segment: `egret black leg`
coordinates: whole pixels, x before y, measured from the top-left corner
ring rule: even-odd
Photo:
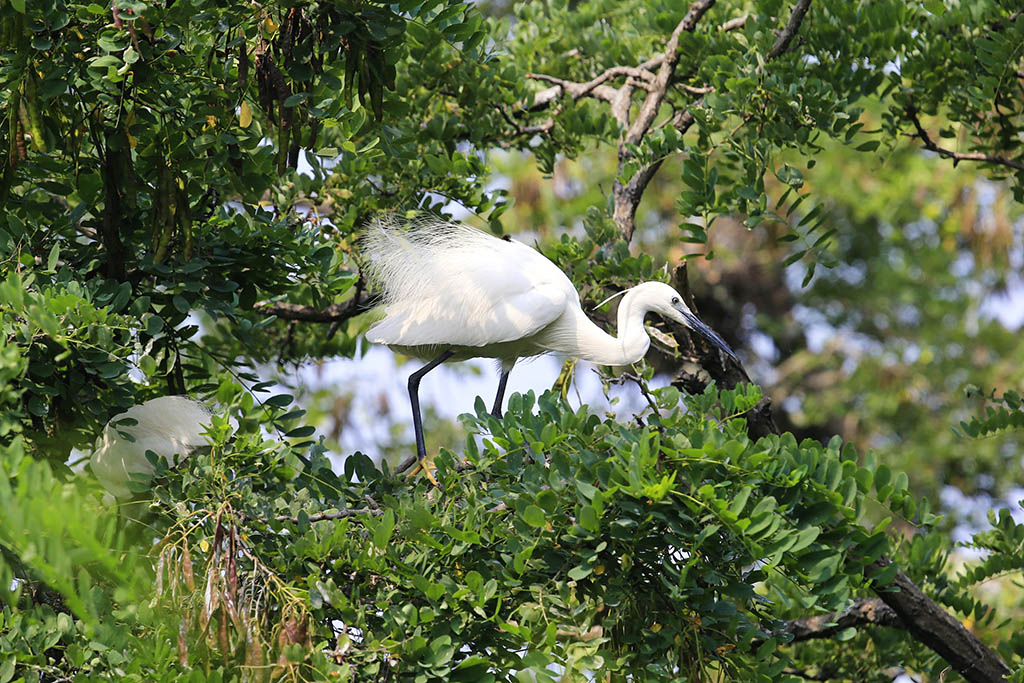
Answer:
[[[500,419],[502,416],[502,403],[510,370],[502,370],[499,381],[497,392],[491,413],[493,416]]]
[[[415,437],[417,450],[417,458],[422,464],[426,458],[424,437],[418,395],[418,389],[421,378],[427,373],[450,358],[453,354],[452,350],[448,350],[409,376],[408,386],[413,417]],[[397,472],[401,473],[410,467],[415,459],[409,458],[398,467]]]

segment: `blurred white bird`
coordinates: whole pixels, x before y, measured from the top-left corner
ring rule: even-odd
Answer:
[[[166,396],[153,399],[132,407],[116,416],[107,423],[90,460],[91,469],[104,488],[117,498],[129,498],[133,493],[126,485],[133,475],[150,475],[155,469],[145,455],[148,450],[166,459],[172,466],[198,448],[209,445],[203,434],[210,417],[210,410],[203,404],[181,396]]]
[[[499,418],[509,371],[518,359],[551,352],[562,353],[602,365],[621,366],[640,361],[651,344],[643,325],[645,314],[652,311],[694,330],[732,358],[736,356],[726,343],[689,310],[679,293],[662,282],[645,282],[626,291],[618,308],[618,337],[610,336],[586,317],[573,283],[554,263],[532,248],[509,238],[498,238],[464,225],[428,218],[403,223],[391,215],[372,222],[362,245],[368,260],[368,274],[381,290],[385,316],[365,334],[371,342],[388,345],[394,351],[430,361],[408,378],[418,459],[424,462],[425,449],[417,389],[422,376],[443,362],[485,357],[498,359],[501,373],[492,413]]]

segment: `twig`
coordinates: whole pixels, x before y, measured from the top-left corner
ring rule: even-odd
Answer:
[[[521,136],[539,134],[547,134],[554,126],[554,116],[560,112],[560,108],[556,107],[553,115],[540,124],[526,127],[521,127],[518,122],[505,111],[504,107],[499,104],[496,107],[501,115],[514,129],[517,137]],[[556,87],[548,89],[542,92],[555,91],[560,89]]]
[[[594,79],[585,83],[579,83],[548,75],[528,73],[526,77],[534,80],[538,80],[555,84],[555,88],[550,88],[538,93],[530,110],[532,111],[538,108],[539,100],[546,104],[560,97],[563,91],[568,94],[575,100],[587,96],[611,103],[616,98],[617,89],[604,85],[605,81],[617,75],[630,75],[623,70],[634,70],[630,67],[612,67]]]
[[[912,137],[918,137],[922,142],[925,148],[937,154],[941,157],[952,159],[954,167],[961,161],[974,161],[1001,165],[1020,170],[1024,170],[1024,163],[1002,157],[980,152],[956,152],[938,146],[921,124],[916,106],[911,102],[905,106],[905,112],[917,131]]]
[[[623,384],[627,381],[631,381],[637,384],[641,393],[656,416],[660,413],[653,396],[650,392],[645,381],[639,376],[629,373],[624,373],[616,377],[608,379],[609,383],[618,384]],[[594,372],[601,376],[601,373],[594,369]]]
[[[721,24],[718,28],[718,32],[725,32],[737,29],[743,27],[749,18],[749,14],[744,16],[738,17]]]
[[[401,474],[412,467],[412,465],[416,463],[418,459],[418,455],[413,455],[406,458],[406,460],[402,461],[399,465],[395,470],[395,474]]]
[[[715,91],[714,87],[710,86],[696,87],[683,84],[677,84],[677,88],[681,89],[691,94],[700,95],[708,94]]]

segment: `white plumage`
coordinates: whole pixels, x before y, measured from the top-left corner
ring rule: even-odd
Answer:
[[[515,357],[545,352],[520,343],[522,354],[510,348],[491,348],[496,345],[520,342],[537,334],[562,314],[570,301],[579,307],[579,297],[571,282],[553,263],[533,249],[515,241],[499,239],[464,225],[421,219],[411,223],[407,231],[391,217],[372,224],[363,246],[370,259],[369,275],[381,288],[386,317],[368,331],[367,336],[372,342],[404,347],[407,354],[417,347],[428,347],[421,352],[409,355],[431,355],[429,349],[463,347],[452,359],[486,356],[514,362]]]
[[[618,310],[618,337],[610,336],[586,317],[573,284],[556,265],[534,249],[514,240],[497,238],[464,225],[427,218],[403,223],[391,215],[372,222],[363,243],[368,274],[381,290],[385,317],[367,331],[367,338],[404,354],[431,360],[410,377],[409,386],[419,458],[425,457],[417,393],[419,378],[442,362],[479,357],[497,358],[503,368],[492,413],[499,416],[507,376],[517,359],[555,351],[604,365],[628,365],[642,359],[651,343],[642,323],[647,312],[655,312],[695,330],[728,355],[736,357],[723,340],[692,314],[676,291],[662,282],[645,282],[626,291]]]
[[[126,484],[134,474],[149,475],[155,470],[145,455],[147,450],[152,451],[174,466],[180,457],[187,457],[193,449],[208,445],[203,433],[209,421],[210,411],[205,405],[182,396],[166,396],[153,399],[133,407],[109,420],[90,459],[91,469],[105,489],[117,498],[127,498],[133,494]],[[134,420],[136,424],[117,424],[124,420]],[[123,434],[131,435],[127,439]]]

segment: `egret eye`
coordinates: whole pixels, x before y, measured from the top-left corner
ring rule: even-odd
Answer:
[[[672,305],[676,305],[680,303],[680,301],[679,297],[672,297],[671,302]]]

